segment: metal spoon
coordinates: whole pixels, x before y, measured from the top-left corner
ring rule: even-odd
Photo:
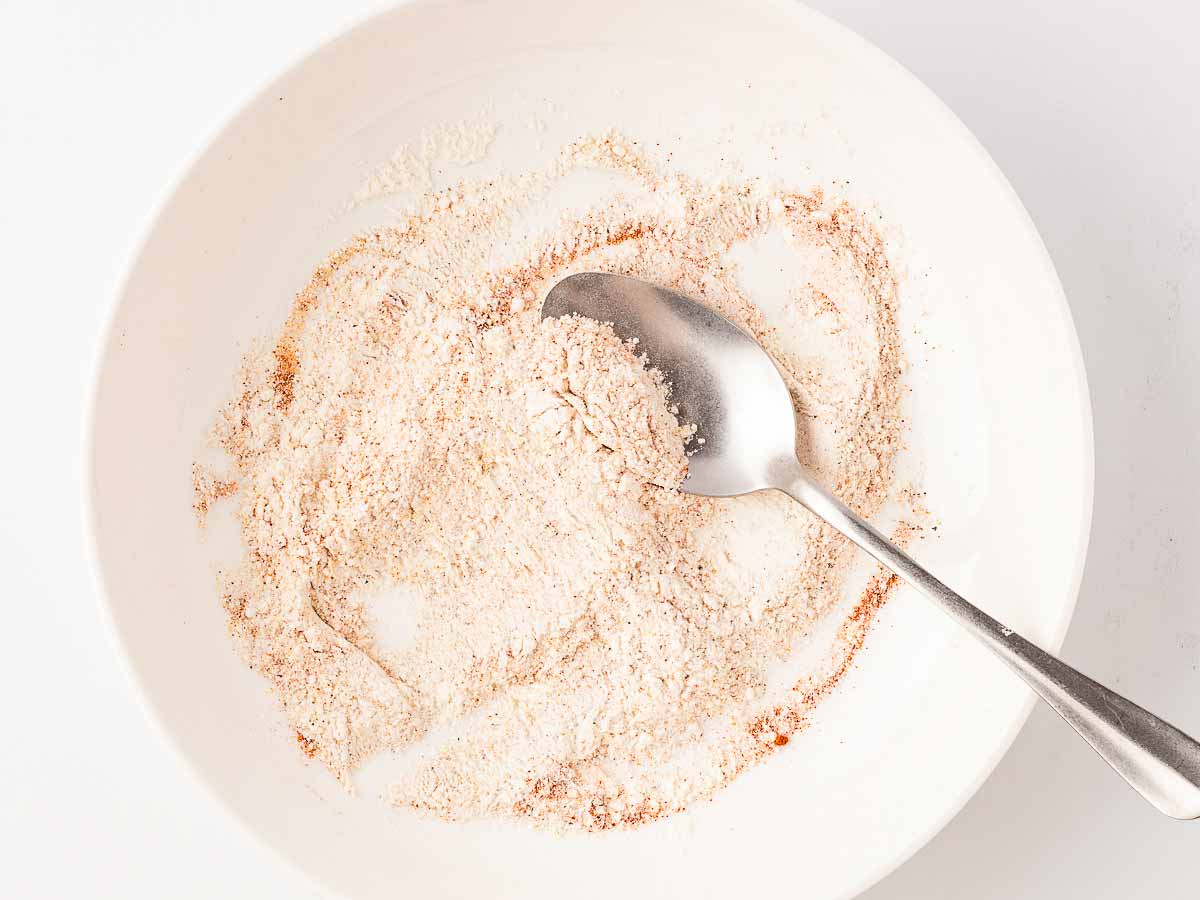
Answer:
[[[691,459],[683,490],[696,495],[727,497],[773,488],[788,494],[940,606],[1013,669],[1133,787],[1163,813],[1179,819],[1200,819],[1200,742],[1044,652],[959,596],[818,484],[805,471],[796,457],[794,412],[790,394],[774,362],[749,334],[718,314],[681,295],[632,278],[586,272],[563,279],[549,293],[542,307],[543,319],[575,314],[610,324],[621,339],[638,339],[640,350],[668,379],[683,422],[696,424],[704,441]]]

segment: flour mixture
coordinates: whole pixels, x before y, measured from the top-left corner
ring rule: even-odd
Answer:
[[[839,602],[853,548],[797,505],[771,494],[720,501],[681,494],[693,423],[677,421],[668,383],[605,325],[583,320],[539,321],[545,291],[564,276],[584,269],[623,273],[676,289],[728,316],[755,335],[779,362],[797,403],[802,457],[823,481],[868,517],[897,495],[893,472],[902,430],[896,284],[880,236],[864,215],[819,191],[774,190],[757,183],[704,182],[672,172],[635,142],[609,134],[570,146],[547,168],[428,194],[419,213],[355,239],[316,270],[275,342],[250,355],[214,433],[233,461],[219,476],[197,467],[197,512],[229,493],[237,498],[246,559],[224,588],[231,629],[249,665],[269,682],[302,749],[349,786],[356,766],[378,754],[401,754],[406,765],[390,799],[446,818],[519,817],[547,826],[592,830],[636,826],[705,800],[752,764],[782,750],[846,668],[893,581],[878,573],[814,664],[780,685],[772,674]],[[738,249],[762,237],[784,240],[803,270],[781,315],[809,337],[799,343],[767,320],[739,285]],[[618,196],[570,211],[541,233],[518,237],[521,218],[580,172],[598,170],[623,182]],[[769,520],[778,542],[765,549],[738,540],[746,522]],[[402,640],[381,640],[376,622],[400,611],[414,624]]]

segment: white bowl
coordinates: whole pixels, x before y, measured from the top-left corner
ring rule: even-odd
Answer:
[[[711,168],[722,155],[739,157],[750,175],[782,176],[799,187],[845,180],[848,194],[880,210],[907,262],[902,315],[911,370],[909,463],[923,467],[922,484],[943,528],[917,550],[930,567],[990,612],[1052,651],[1061,644],[1078,589],[1090,518],[1093,461],[1089,405],[1079,350],[1062,291],[1035,229],[1003,177],[954,115],[902,68],[847,31],[797,4],[531,2],[411,4],[376,17],[321,48],[261,93],[200,155],[160,211],[137,255],[116,306],[95,395],[91,491],[96,557],[113,619],[154,711],[195,770],[241,821],[300,868],[346,896],[631,897],[850,896],[898,865],[948,821],[998,762],[1030,710],[1031,694],[917,596],[902,592],[886,607],[856,668],[793,745],[691,814],[630,833],[561,837],[504,824],[452,825],[389,809],[374,797],[349,798],[295,747],[261,681],[240,662],[228,637],[209,558],[190,509],[190,466],[251,337],[273,335],[313,265],[372,214],[337,215],[367,167],[428,125],[481,112],[501,124],[490,166],[519,167],[532,148],[612,126],[669,145],[678,168]]]

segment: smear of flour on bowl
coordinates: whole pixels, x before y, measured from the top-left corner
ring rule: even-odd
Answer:
[[[376,198],[412,191],[427,190],[432,186],[434,163],[441,161],[464,165],[482,160],[495,137],[496,129],[495,123],[481,113],[475,116],[450,123],[439,123],[422,130],[416,144],[401,144],[392,154],[388,160],[371,171],[355,193],[348,206],[353,207]]]
[[[747,327],[776,357],[797,403],[802,457],[851,506],[871,517],[896,490],[894,468],[903,432],[897,287],[882,239],[863,214],[820,191],[775,190],[758,183],[708,182],[667,170],[636,141],[610,134],[573,143],[546,168],[428,194],[417,214],[355,239],[317,268],[274,344],[251,354],[214,433],[235,462],[246,560],[224,591],[231,628],[249,664],[268,680],[304,750],[345,782],[368,756],[407,751],[408,771],[392,789],[393,802],[449,818],[525,817],[541,825],[595,830],[634,826],[688,808],[787,744],[847,668],[895,580],[881,572],[871,577],[857,603],[839,605],[853,548],[795,504],[775,494],[716,501],[680,493],[690,423],[677,422],[663,378],[604,325],[582,320],[539,321],[539,303],[552,283],[575,271],[600,270],[632,275],[680,290]],[[768,235],[781,236],[805,264],[784,317],[811,329],[804,345],[772,326],[739,285],[738,249]],[[567,214],[545,232],[521,236],[522,216],[583,168],[624,176],[621,194]],[[388,646],[372,626],[381,604],[404,602],[416,625],[407,644]],[[780,684],[771,669],[831,624],[813,662]],[[770,541],[755,538],[754,523],[767,525]]]
[[[193,466],[193,510],[201,527],[205,524],[208,512],[212,504],[226,497],[232,496],[238,489],[236,481],[223,479],[216,475],[210,467],[197,462]]]

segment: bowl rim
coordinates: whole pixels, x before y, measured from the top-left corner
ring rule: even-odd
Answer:
[[[411,8],[451,5],[461,0],[396,0],[379,4],[341,24],[317,42],[292,51],[284,65],[234,97],[202,131],[194,147],[178,161],[138,223],[117,268],[121,274],[105,297],[104,317],[89,358],[81,439],[81,508],[86,560],[106,637],[153,730],[173,754],[181,770],[198,783],[254,848],[298,879],[338,898],[346,895],[307,870],[245,820],[167,726],[129,650],[115,612],[98,543],[99,528],[94,492],[97,477],[95,447],[100,377],[116,339],[117,316],[135,270],[171,202],[195,172],[206,155],[262,98],[275,94],[276,87],[339,43],[350,40],[380,19]],[[1080,410],[1085,459],[1080,460],[1082,495],[1079,547],[1059,621],[1044,649],[1055,654],[1061,649],[1077,608],[1091,538],[1095,487],[1095,456],[1093,408],[1081,346],[1068,299],[1040,233],[1017,192],[981,142],[942,98],[899,61],[856,31],[800,0],[755,0],[761,7],[772,7],[838,38],[855,52],[866,55],[936,107],[974,153],[981,168],[1005,193],[1006,199],[1031,236],[1069,335],[1071,367],[1082,403]],[[951,822],[993,773],[1025,725],[1038,698],[1028,689],[1026,698],[991,754],[980,762],[976,777],[961,790],[926,830],[912,834],[886,862],[862,874],[837,900],[850,900],[873,887],[911,859]]]

